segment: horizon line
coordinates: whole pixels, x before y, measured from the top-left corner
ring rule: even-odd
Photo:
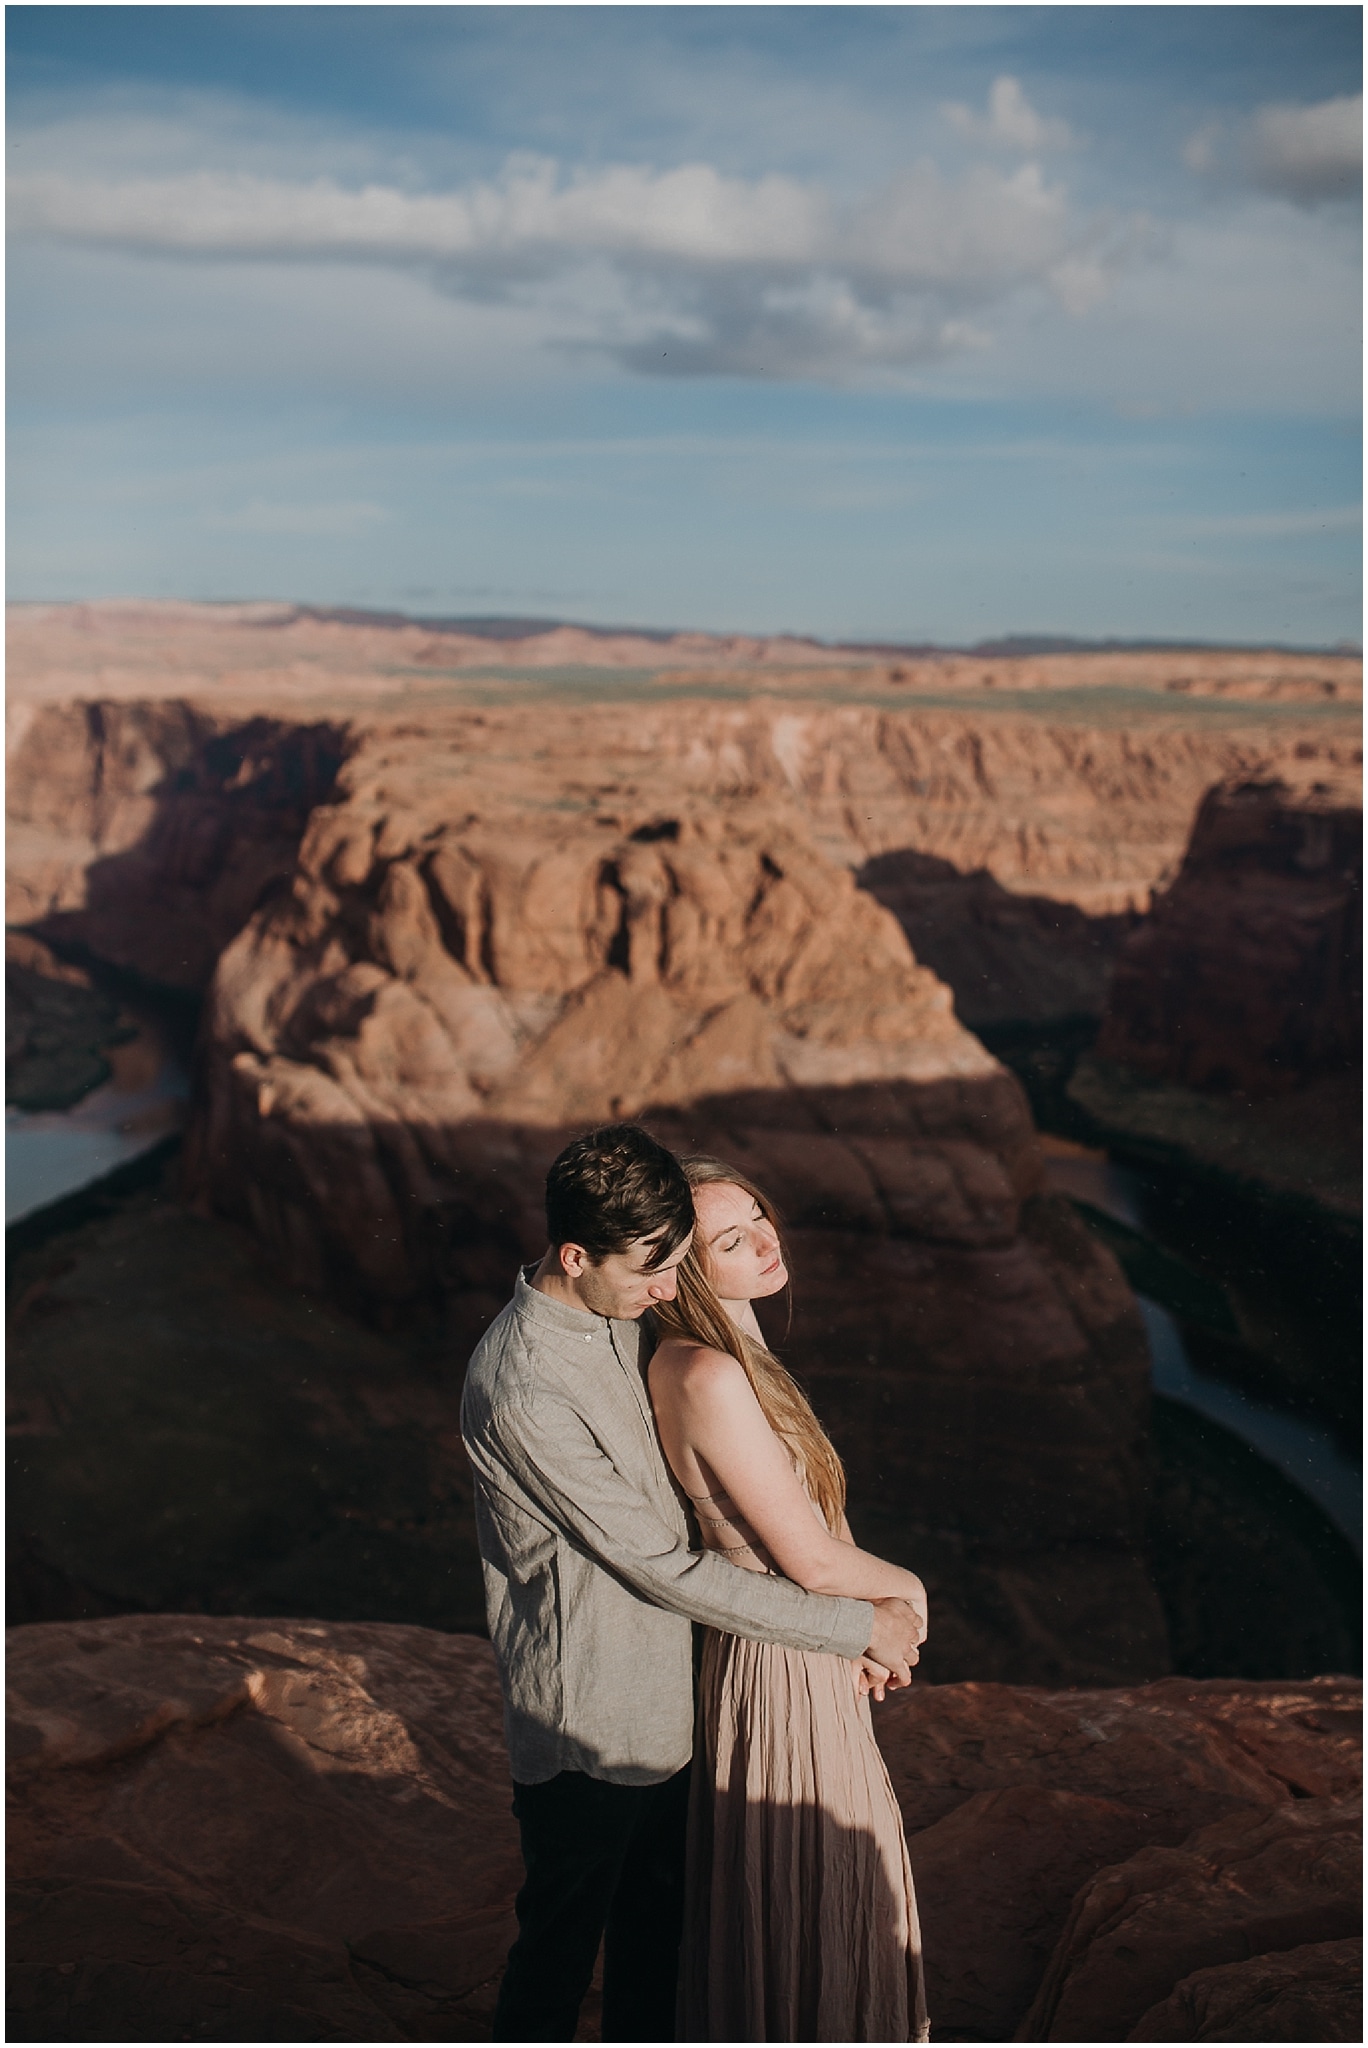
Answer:
[[[123,596],[70,598],[6,597],[6,611],[26,606],[62,609],[84,605],[156,607],[190,605],[214,610],[276,605],[294,617],[399,630],[412,625],[429,632],[461,632],[495,641],[531,638],[567,628],[602,638],[642,638],[665,643],[685,635],[714,640],[786,641],[836,654],[849,653],[899,658],[959,655],[1005,660],[1068,653],[1174,652],[1219,652],[1362,656],[1361,643],[1344,640],[1317,644],[1194,638],[1091,636],[1052,632],[1006,632],[972,643],[836,639],[786,630],[720,629],[592,623],[572,618],[514,614],[431,615],[344,605],[324,605],[272,597],[204,598]]]

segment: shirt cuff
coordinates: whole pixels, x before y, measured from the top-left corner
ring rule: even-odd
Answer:
[[[838,1596],[836,1600],[837,1614],[827,1647],[830,1652],[849,1659],[861,1657],[870,1643],[874,1615],[872,1602]]]

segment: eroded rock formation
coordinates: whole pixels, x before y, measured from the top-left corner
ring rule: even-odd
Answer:
[[[54,1110],[69,1107],[110,1076],[111,1068],[103,1053],[129,1033],[128,1019],[121,1016],[119,1002],[95,987],[83,969],[56,958],[49,949],[23,931],[6,932],[6,1102],[25,1110]]]
[[[291,891],[264,907],[222,956],[205,1012],[202,1103],[188,1144],[187,1183],[197,1199],[249,1223],[298,1285],[346,1292],[371,1307],[443,1296],[458,1351],[502,1303],[516,1263],[542,1251],[541,1179],[571,1130],[615,1115],[643,1116],[671,1143],[733,1156],[773,1191],[796,1230],[797,1314],[789,1348],[848,1457],[854,1502],[894,1511],[897,1547],[936,1540],[944,1555],[924,1559],[950,1610],[997,1607],[999,1627],[946,1628],[950,1669],[1109,1681],[1167,1669],[1162,1619],[1144,1568],[1147,1366],[1141,1328],[1113,1265],[1040,1185],[1039,1155],[1020,1089],[953,1017],[948,991],[913,959],[896,921],[810,844],[791,811],[754,800],[648,808],[588,791],[537,811],[487,798],[478,815],[455,815],[425,734],[392,736],[347,764],[338,802],[314,813]],[[994,1634],[1002,1662],[974,1663]]]
[[[342,1292],[371,1316],[442,1314],[446,1361],[459,1361],[541,1239],[540,1175],[568,1129],[609,1114],[641,1114],[671,1141],[734,1154],[774,1190],[797,1230],[798,1301],[787,1348],[841,1442],[868,1538],[920,1565],[937,1594],[942,1673],[1110,1683],[1167,1669],[1163,1623],[1145,1565],[1147,1356],[1130,1297],[1111,1261],[1040,1187],[1037,1151],[1019,1088],[955,1019],[944,982],[995,977],[997,1011],[1095,1005],[1114,933],[1177,862],[1199,794],[1219,777],[1349,765],[1351,664],[1109,655],[1100,668],[994,656],[988,668],[861,659],[839,674],[762,647],[674,646],[657,666],[616,645],[620,682],[528,683],[512,642],[499,643],[508,681],[470,674],[476,652],[438,632],[267,608],[90,608],[22,617],[13,675],[11,917],[164,986],[211,991],[187,1182],[199,1202],[248,1226],[293,1286]],[[291,1524],[289,1569],[268,1587],[250,1559],[183,1575],[214,1593],[335,1583],[294,1557],[344,1554],[329,1489],[313,1535]],[[974,940],[936,976],[850,871],[874,861],[883,897],[918,935],[953,923],[972,896]],[[953,907],[907,896],[907,847]],[[588,645],[540,636],[527,661],[589,659]],[[158,1576],[141,1554],[123,1576],[155,1605]],[[461,1480],[445,1467],[431,1482],[441,1524]],[[79,1555],[52,1568],[102,1598]],[[434,1612],[426,1552],[420,1618]]]
[[[1148,1077],[1196,1089],[1259,1098],[1282,1095],[1320,1078],[1358,1070],[1362,1038],[1362,812],[1357,790],[1326,783],[1298,790],[1271,781],[1218,786],[1203,799],[1180,872],[1120,951],[1097,1052]]]
[[[1007,888],[984,868],[963,875],[945,860],[909,849],[874,857],[858,872],[860,884],[897,917],[917,957],[953,989],[957,1016],[980,1034],[1002,1030],[1096,1026],[1105,1010],[1116,954],[1138,919],[1135,911],[1090,915],[1073,902]]]
[[[165,2038],[486,2039],[519,1870],[492,1655],[484,1642],[411,1628],[157,1616],[11,1630],[11,2040]],[[1026,2038],[1220,2039],[1209,2020],[1238,2013],[1242,2039],[1359,2039],[1353,1943],[1345,1938],[1358,1880],[1348,1860],[1359,1775],[1356,1685],[1323,1679],[1299,1687],[1172,1682],[1125,1691],[1052,1694],[995,1686],[917,1687],[881,1709],[876,1723],[905,1816],[922,1905],[933,2018],[940,2038],[1009,2040],[1031,2010]],[[1104,1898],[1134,1935],[1118,1956],[1101,1934]],[[1288,2032],[1288,2016],[1315,2013],[1315,2033]],[[596,2033],[592,2000],[581,2037]]]
[[[890,1137],[899,1135],[896,1100],[919,1084],[976,1083],[994,1099],[993,1130],[1013,1123],[1020,1187],[940,1151],[919,1174],[894,1155],[855,1174],[856,1206],[927,1229],[939,1208],[951,1234],[1011,1238],[1013,1201],[1029,1190],[1029,1128],[1001,1072],[951,1014],[948,992],[914,961],[895,923],[806,842],[790,820],[753,803],[639,817],[589,802],[537,817],[490,805],[483,816],[450,822],[446,790],[424,786],[425,744],[388,750],[384,812],[364,788],[314,814],[289,897],[261,910],[219,961],[205,1018],[206,1102],[193,1147],[192,1182],[230,1208],[255,1187],[276,1213],[254,1219],[303,1283],[322,1283],[331,1251],[375,1293],[404,1296],[429,1279],[448,1215],[453,1246],[503,1220],[507,1244],[529,1246],[539,1238],[536,1179],[568,1126],[727,1098],[735,1121],[833,1134],[822,1099],[864,1085],[879,1089]],[[806,1178],[826,1186],[845,1149],[830,1143],[828,1171],[810,1148]]]
[[[590,642],[555,658],[597,662],[576,682],[537,681],[537,661],[499,681],[496,668],[537,652],[503,639],[471,643],[492,677],[420,629],[301,617],[284,608],[183,607],[23,608],[10,622],[11,923],[85,906],[78,876],[92,860],[122,851],[160,815],[151,799],[189,769],[208,790],[215,765],[189,760],[196,744],[260,722],[344,726],[354,740],[399,720],[423,723],[458,806],[494,786],[539,805],[558,783],[641,787],[649,766],[655,800],[667,806],[685,794],[766,794],[795,801],[822,851],[848,866],[905,849],[949,863],[957,877],[983,869],[1000,884],[1107,916],[1138,906],[1176,871],[1201,794],[1223,778],[1351,768],[1358,755],[1352,660],[1230,654],[1068,656],[861,666],[838,674],[734,651],[731,665],[691,679],[655,641],[656,659],[611,681],[612,659]],[[263,792],[258,736],[249,773],[232,782],[240,814]],[[1261,709],[1261,695],[1287,692],[1294,702]]]
[[[1151,2009],[1131,2032],[1131,2040],[1268,2040],[1318,2042],[1352,2037],[1355,2008],[1362,2000],[1362,1939],[1322,1942],[1196,1971],[1178,1985],[1169,1997]]]
[[[1236,1357],[1232,1366],[1259,1390],[1306,1400],[1357,1440],[1361,1258],[1361,795],[1357,777],[1320,770],[1313,776],[1221,784],[1203,800],[1180,873],[1121,946],[1097,1045],[1075,1067],[1066,1092],[1099,1141],[1147,1170],[1152,1208],[1175,1244],[1225,1279],[1241,1336],[1254,1352],[1252,1369]],[[1214,1355],[1221,1368],[1219,1339],[1199,1339]]]
[[[270,889],[289,876],[305,819],[330,790],[345,747],[339,728],[325,721],[290,724],[263,715],[221,716],[180,702],[31,704],[19,701],[13,706],[8,788],[7,924],[42,927],[44,936],[167,989],[198,993],[206,985],[220,951]]]

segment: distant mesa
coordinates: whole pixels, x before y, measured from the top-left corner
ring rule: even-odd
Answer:
[[[826,697],[1011,696],[1085,690],[1269,702],[1352,703],[1361,700],[1361,659],[1355,651],[1225,646],[1013,633],[959,648],[928,642],[826,642],[804,635],[727,633],[589,624],[541,616],[424,615],[276,601],[200,602],[122,598],[60,604],[12,603],[8,610],[10,700],[259,693],[269,674],[272,710],[286,698],[363,693],[368,697],[451,691],[457,678],[522,687],[538,678],[591,681],[595,672],[613,675],[617,692],[693,688],[724,694],[791,689]]]

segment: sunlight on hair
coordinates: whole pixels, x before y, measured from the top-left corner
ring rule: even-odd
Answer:
[[[691,1249],[678,1269],[676,1299],[657,1304],[654,1312],[661,1329],[671,1336],[699,1343],[732,1356],[742,1365],[767,1421],[793,1456],[808,1489],[833,1533],[839,1532],[847,1498],[843,1464],[795,1379],[768,1348],[755,1342],[728,1316],[706,1270],[706,1250],[696,1233]],[[705,1185],[733,1185],[752,1197],[783,1243],[780,1220],[772,1202],[749,1178],[720,1159],[696,1155],[680,1161],[692,1189]]]

